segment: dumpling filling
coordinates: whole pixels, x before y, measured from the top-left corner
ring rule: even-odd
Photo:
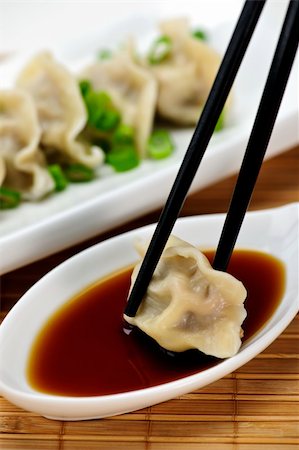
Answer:
[[[242,283],[228,273],[218,271],[213,269],[205,255],[192,245],[174,236],[170,236],[148,288],[146,295],[143,299],[135,317],[124,316],[127,322],[138,327],[144,332],[158,342],[159,345],[171,351],[180,352],[191,349],[197,349],[206,354],[221,358],[231,357],[237,353],[241,345],[241,338],[243,334],[241,326],[246,316],[244,305],[247,293]],[[143,257],[146,251],[147,245],[139,243],[137,247],[139,253]],[[134,268],[132,276],[132,286],[136,279],[141,263]]]

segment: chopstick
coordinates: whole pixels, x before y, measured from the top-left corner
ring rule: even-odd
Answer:
[[[263,8],[266,0],[247,0],[244,5],[219,69],[207,100],[176,178],[162,212],[137,277],[130,293],[124,312],[126,316],[134,317],[144,295],[173,227],[182,207],[190,186],[212,135],[218,119],[222,110],[247,48]]]
[[[278,42],[254,123],[247,146],[225,221],[220,238],[213,263],[213,268],[219,270],[225,271],[227,267],[243,221],[263,160],[271,135],[283,96],[297,50],[299,37],[299,4],[298,0],[291,0],[289,4]]]

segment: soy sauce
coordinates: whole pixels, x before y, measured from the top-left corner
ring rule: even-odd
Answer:
[[[30,355],[27,368],[28,381],[33,388],[39,391],[52,394],[76,396],[89,396],[104,395],[140,389],[171,381],[196,373],[221,362],[221,360],[204,355],[194,349],[175,356],[167,351],[162,352],[154,341],[135,328],[129,336],[124,333],[122,327],[122,316],[129,289],[132,267],[129,267],[93,285],[72,299],[55,313],[41,330],[34,342]],[[285,272],[283,263],[271,256],[261,252],[242,250],[235,250],[227,271],[243,282],[248,293],[245,305],[247,316],[243,324],[244,335],[243,342],[255,334],[269,319],[277,307],[283,294],[285,285]],[[206,255],[212,261],[214,252],[208,251]]]

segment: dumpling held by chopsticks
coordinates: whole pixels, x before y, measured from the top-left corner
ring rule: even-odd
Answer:
[[[246,316],[246,311],[243,304],[246,297],[246,291],[242,283],[229,274],[214,270],[205,256],[195,247],[177,237],[171,236],[168,241],[148,288],[146,296],[144,297],[135,317],[124,316],[127,322],[137,327],[154,339],[163,347],[174,352],[180,352],[195,348],[206,354],[221,358],[231,357],[239,350],[243,333],[241,326]],[[132,275],[132,285],[135,280],[141,264],[137,264]],[[143,257],[146,250],[146,244],[139,244],[138,250]]]

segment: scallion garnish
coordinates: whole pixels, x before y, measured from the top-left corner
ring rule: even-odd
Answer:
[[[88,116],[88,124],[98,130],[103,131],[111,131],[116,128],[120,121],[120,116],[119,112],[115,109],[112,103],[110,96],[105,92],[97,92],[90,89],[85,96],[84,99],[87,108]]]
[[[170,135],[168,131],[160,129],[161,130],[154,130],[148,140],[147,147],[147,152],[150,157],[156,159],[161,159],[167,157],[173,152],[174,146]]]
[[[197,29],[192,31],[192,36],[197,39],[204,41],[207,41],[207,36],[206,32],[201,29]]]
[[[2,186],[1,188],[0,186],[0,210],[6,209],[10,209],[14,208],[18,206],[21,200],[21,196],[20,192],[7,188]]]
[[[106,158],[106,162],[112,166],[117,172],[122,172],[130,170],[139,165],[139,159],[136,151],[134,147],[129,145],[124,146],[115,147],[107,153]]]
[[[148,55],[148,60],[150,64],[156,64],[160,63],[164,61],[170,56],[172,49],[172,42],[169,36],[165,35],[161,35],[163,36],[158,37],[153,43]]]
[[[108,49],[101,49],[98,53],[98,59],[103,60],[110,59],[112,56],[112,51]]]
[[[68,181],[60,165],[56,164],[53,164],[48,166],[48,170],[54,181],[55,185],[55,191],[59,192],[60,191],[64,190],[67,186],[68,185]]]
[[[88,124],[92,126],[96,127],[96,123],[98,119],[105,109],[106,109],[110,102],[110,97],[104,92],[96,92],[92,89],[87,92],[84,98],[88,113]]]
[[[92,89],[91,84],[88,80],[81,80],[79,83],[80,90],[83,97],[85,97],[90,90]]]
[[[68,180],[72,182],[84,182],[91,181],[94,177],[94,171],[90,168],[78,163],[74,163],[69,165],[65,167],[64,172]]]
[[[134,144],[134,131],[133,127],[124,124],[120,124],[115,131],[112,138],[113,145],[121,145]]]
[[[99,115],[95,123],[95,127],[99,130],[104,131],[102,132],[110,131],[114,130],[116,128],[120,121],[120,115],[116,110],[110,109],[106,109],[108,110],[103,110]]]

